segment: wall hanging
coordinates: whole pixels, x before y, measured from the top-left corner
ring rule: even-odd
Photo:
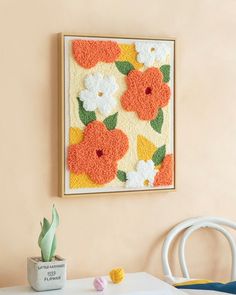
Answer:
[[[60,166],[61,170],[59,183],[61,196],[75,196],[89,194],[143,191],[173,190],[175,186],[174,123],[174,87],[175,83],[174,68],[175,40],[125,37],[86,36],[66,34],[60,34],[60,63],[61,67],[60,76],[60,136]]]

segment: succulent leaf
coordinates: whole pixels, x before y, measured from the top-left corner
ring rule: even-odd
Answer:
[[[56,248],[56,239],[55,234],[57,226],[58,228],[59,222],[59,216],[55,207],[53,205],[52,212],[52,220],[51,224],[46,218],[44,218],[41,232],[38,241],[39,247],[41,248],[42,258],[43,261],[51,261],[53,256],[54,256]]]
[[[56,240],[56,236],[54,236],[53,243],[52,244],[50,256],[49,261],[51,261],[55,254],[57,244]]]
[[[40,222],[41,226],[41,232],[38,239],[38,244],[40,248],[40,246],[41,242],[44,236],[49,229],[50,227],[50,222],[45,218],[44,217],[43,222],[44,223]]]

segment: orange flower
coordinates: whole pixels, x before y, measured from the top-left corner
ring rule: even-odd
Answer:
[[[157,115],[158,109],[163,107],[167,105],[170,98],[170,89],[168,85],[162,82],[163,80],[163,74],[159,69],[152,67],[143,72],[136,70],[130,71],[127,77],[127,83],[128,89],[121,98],[121,103],[123,108],[128,111],[132,111],[137,112],[138,117],[142,120],[153,120]]]
[[[72,50],[74,57],[78,64],[87,69],[94,67],[99,61],[103,62],[110,63],[114,62],[118,57],[121,51],[117,43],[113,41],[103,41],[83,40],[73,40],[72,43]]]
[[[68,156],[67,161],[69,170],[75,174],[84,173],[88,174],[92,181],[98,184],[104,184],[109,182],[116,177],[117,169],[117,161],[121,159],[126,153],[128,149],[128,139],[126,135],[119,129],[108,130],[102,122],[97,121],[93,121],[87,125],[84,131],[84,138],[82,142],[78,144],[73,144],[69,146],[68,151]]]
[[[166,155],[163,161],[160,169],[158,173],[156,174],[154,182],[154,186],[167,186],[172,184],[173,178],[173,155],[169,154],[170,155]]]

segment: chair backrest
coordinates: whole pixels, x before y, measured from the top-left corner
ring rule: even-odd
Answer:
[[[190,277],[185,258],[185,248],[186,242],[190,235],[195,231],[201,228],[211,228],[216,230],[220,232],[225,236],[228,241],[230,245],[232,256],[231,281],[236,280],[236,246],[234,238],[232,236],[223,226],[226,226],[236,230],[236,222],[231,221],[220,217],[196,217],[184,221],[175,226],[168,234],[164,242],[162,250],[162,263],[163,271],[167,281],[171,283],[175,283],[179,281],[172,273],[169,262],[169,253],[170,247],[172,243],[176,236],[183,232],[183,234],[179,244],[179,261],[183,278],[187,280],[191,278]]]

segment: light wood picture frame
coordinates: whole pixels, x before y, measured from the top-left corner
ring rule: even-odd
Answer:
[[[63,197],[73,197],[98,194],[105,194],[137,192],[171,191],[175,190],[176,177],[175,168],[175,49],[175,39],[113,36],[93,36],[59,33],[59,163],[59,194]]]

